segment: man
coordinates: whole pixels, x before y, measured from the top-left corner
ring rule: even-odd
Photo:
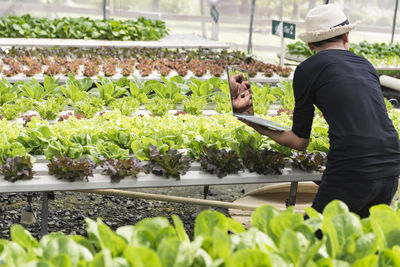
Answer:
[[[314,113],[314,105],[320,109],[329,126],[330,149],[327,160],[326,168],[317,194],[311,206],[321,213],[324,207],[334,199],[343,200],[349,207],[350,211],[357,213],[362,217],[369,217],[369,208],[374,205],[383,203],[390,204],[398,186],[398,176],[400,172],[400,150],[398,134],[388,116],[382,94],[378,76],[373,66],[365,59],[356,55],[349,51],[349,36],[348,32],[354,28],[356,24],[350,24],[343,12],[334,3],[313,8],[307,14],[305,20],[307,31],[299,36],[316,54],[300,64],[294,74],[293,84],[295,100],[295,105],[292,130],[280,132],[249,124],[259,132],[268,136],[280,144],[299,150],[306,150],[309,140]]]

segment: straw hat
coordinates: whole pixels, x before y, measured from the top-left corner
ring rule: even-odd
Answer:
[[[327,4],[318,6],[308,11],[305,18],[306,32],[299,34],[299,38],[305,42],[308,43],[316,42],[324,40],[346,33],[355,28],[355,27],[359,22],[354,23],[350,24],[345,14],[339,7],[334,4]]]

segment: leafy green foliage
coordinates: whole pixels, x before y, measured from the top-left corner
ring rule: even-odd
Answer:
[[[130,81],[129,84],[129,92],[130,96],[140,101],[140,103],[148,103],[148,96],[152,91],[152,87],[151,89],[150,83],[146,82],[147,83],[142,83],[136,76],[132,76],[133,81]]]
[[[88,98],[88,96],[87,92],[80,89],[79,87],[72,83],[67,81],[65,88],[64,86],[60,86],[59,88],[62,93],[66,98],[71,100],[73,104],[74,103],[84,100],[84,99]]]
[[[291,166],[295,169],[300,169],[308,172],[313,171],[321,171],[322,166],[324,166],[326,161],[326,154],[324,153],[309,153],[297,152],[293,152],[292,156],[290,160]]]
[[[388,43],[390,44],[382,43],[368,43],[367,41],[363,41],[357,44],[355,43],[350,43],[350,50],[354,53],[367,59],[377,66],[382,65],[390,66],[391,65],[398,65],[399,60],[400,48],[400,43]],[[305,43],[301,42],[295,42],[297,43],[287,45],[288,50],[289,54],[307,57],[313,56],[314,52],[315,51],[311,51]]]
[[[303,267],[310,266],[399,266],[400,259],[399,216],[396,211],[385,205],[371,207],[371,217],[361,220],[348,210],[347,206],[342,202],[335,200],[328,204],[321,215],[310,207],[306,211],[310,217],[307,221],[290,207],[282,212],[269,205],[262,205],[253,212],[251,218],[252,227],[247,230],[239,223],[216,211],[206,210],[197,215],[194,227],[194,236],[192,240],[188,237],[178,216],[172,216],[172,223],[165,217],[145,218],[134,225],[122,226],[113,232],[100,218],[96,221],[86,218],[87,237],[79,236],[68,236],[61,232],[48,234],[39,241],[20,225],[16,224],[11,227],[11,240],[0,240],[0,263],[5,266],[156,266],[195,266],[199,267],[212,266],[225,266],[229,267],[246,266],[264,266],[268,267],[295,266]],[[317,239],[314,232],[321,228],[323,235],[322,239]],[[362,227],[369,223],[372,227]]]
[[[286,46],[288,50],[289,54],[294,55],[309,57],[315,54],[313,51],[311,51],[306,43],[299,41],[296,42],[292,44],[287,44]]]
[[[177,179],[179,179],[181,175],[183,175],[189,170],[192,160],[188,157],[182,153],[181,153],[176,150],[172,149],[168,150],[164,155],[158,150],[156,146],[150,146],[150,159],[148,165],[145,167],[155,175],[163,176],[167,177],[167,178],[171,176]]]
[[[109,104],[109,103],[117,98],[127,94],[127,90],[114,83],[111,79],[104,77],[98,76],[98,77],[102,84],[95,82],[97,88],[91,90],[90,92],[91,94],[96,96],[101,99],[107,104]]]
[[[164,22],[157,20],[151,20],[141,17],[136,20],[116,20],[112,19],[102,20],[94,20],[88,17],[78,17],[80,18],[65,17],[58,19],[36,18],[28,14],[21,16],[14,16],[2,17],[0,21],[0,34],[4,37],[41,38],[55,38],[78,39],[93,39],[116,40],[157,40],[168,34]]]
[[[0,106],[4,105],[4,104],[13,100],[16,98],[19,91],[18,87],[20,83],[16,83],[13,85],[10,83],[3,77],[1,81],[0,82]]]
[[[116,99],[109,104],[109,107],[114,110],[118,110],[120,111],[122,115],[128,116],[130,115],[138,109],[140,105],[140,101],[135,98],[131,97],[122,97],[124,98],[120,98]]]
[[[182,77],[178,76],[174,76],[168,80],[166,78],[162,77],[161,76],[163,83],[156,81],[151,81],[152,88],[156,95],[164,99],[167,99],[170,103],[175,104],[179,103],[180,102],[185,99],[184,93],[188,92],[189,90],[189,86],[184,82]]]
[[[55,94],[56,90],[58,86],[58,80],[53,79],[55,78],[46,77],[45,80],[44,86],[41,85],[37,80],[33,78],[30,80],[24,83],[19,84],[18,89],[19,87],[20,93],[21,95],[38,101],[43,99],[54,94]]]
[[[8,120],[12,120],[17,118],[20,117],[22,112],[24,112],[24,107],[20,105],[12,103],[7,103],[2,106],[0,112],[2,116]]]
[[[63,111],[66,104],[66,102],[64,98],[52,98],[54,97],[47,99],[44,103],[40,103],[36,105],[36,110],[43,119],[50,120],[55,120],[57,117],[59,113]]]
[[[253,103],[255,113],[260,114],[268,114],[269,108],[272,103],[276,101],[277,101],[277,97],[275,97],[273,93],[276,92],[276,89],[272,89],[270,88],[268,83],[267,83],[262,87],[258,86],[257,84],[253,84],[251,85],[252,97],[254,104]]]
[[[285,166],[285,160],[284,155],[278,152],[271,150],[265,149],[260,151],[248,147],[246,154],[242,159],[243,160],[243,164],[250,172],[254,172],[265,175],[272,174],[282,174],[282,170]]]
[[[200,161],[201,165],[203,171],[214,174],[217,174],[218,177],[221,178],[229,174],[237,173],[244,168],[241,162],[239,157],[235,151],[228,151],[224,149],[208,148],[205,145],[203,148],[204,154]]]
[[[391,43],[387,44],[385,43],[368,43],[367,41],[363,41],[358,44],[352,43],[350,47],[350,51],[351,51],[358,55],[368,58],[372,56],[372,57],[381,58],[388,58],[394,56],[398,56],[400,51],[400,44],[398,43]]]
[[[222,94],[218,94],[216,93],[213,97],[214,102],[217,104],[216,109],[217,112],[220,113],[228,113],[232,112],[232,107],[230,97]]]
[[[75,76],[73,74],[69,73],[67,74],[68,78],[66,81],[67,88],[69,86],[75,86],[80,91],[85,92],[89,90],[92,86],[93,85],[93,81],[91,78],[87,77],[81,80],[76,80]]]
[[[96,105],[92,100],[96,99],[95,98],[91,99],[88,99],[74,103],[75,113],[83,115],[84,117],[89,119],[94,117],[94,115],[98,112],[102,110],[102,106]]]
[[[280,84],[280,91],[277,87],[274,91],[275,94],[279,96],[281,105],[284,109],[293,110],[294,110],[295,103],[295,99],[294,97],[292,81],[289,82],[283,81]]]
[[[50,175],[53,175],[62,180],[66,180],[71,182],[76,181],[88,181],[88,176],[93,176],[93,171],[96,167],[96,163],[91,160],[86,158],[82,158],[77,160],[73,160],[67,157],[62,157],[56,154],[55,160],[48,164],[49,172]]]
[[[173,108],[173,104],[169,100],[158,96],[154,96],[146,106],[147,109],[153,114],[157,116],[162,116],[168,113],[169,110]]]
[[[107,159],[115,158],[116,159],[125,159],[129,157],[129,151],[126,149],[121,148],[121,147],[113,142],[109,141],[105,141],[97,144],[96,149],[96,150],[100,156],[100,158],[103,157]]]
[[[189,86],[192,93],[197,96],[202,97],[209,97],[212,95],[213,91],[217,89],[221,81],[221,80],[215,77],[211,78],[210,79],[205,81],[201,81],[192,77],[191,77]]]
[[[194,115],[201,115],[202,113],[202,111],[200,110],[204,109],[207,103],[206,97],[204,96],[200,96],[193,94],[183,102],[183,110],[188,113]]]
[[[136,178],[138,173],[143,170],[144,170],[144,166],[137,158],[119,159],[112,158],[110,159],[106,159],[102,160],[101,165],[104,168],[103,173],[110,176],[111,177],[111,181],[114,183],[118,182],[127,176],[131,176]]]
[[[0,172],[4,177],[4,179],[10,182],[14,182],[20,180],[28,180],[32,179],[35,172],[33,171],[33,167],[30,156],[18,156],[11,158],[7,158],[5,163],[0,167]]]

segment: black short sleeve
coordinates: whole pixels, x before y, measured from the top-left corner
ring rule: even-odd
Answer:
[[[300,138],[309,138],[314,114],[314,106],[321,110],[324,118],[328,124],[329,148],[325,173],[329,179],[375,179],[398,175],[400,171],[400,155],[398,134],[387,113],[378,76],[373,66],[365,59],[349,51],[341,49],[327,49],[316,54],[301,63],[296,69],[293,81],[293,87],[295,102],[292,131]]]
[[[302,70],[301,65],[295,69],[293,82],[293,86],[295,101],[295,105],[293,117],[293,121],[292,132],[299,137],[307,139],[310,137],[311,130],[314,114],[313,95],[311,85],[310,87],[311,81],[307,74]]]

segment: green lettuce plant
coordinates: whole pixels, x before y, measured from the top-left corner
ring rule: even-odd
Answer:
[[[0,21],[0,32],[2,37],[37,38],[52,38],[75,39],[89,39],[112,40],[123,40],[121,41],[132,40],[136,41],[143,40],[157,40],[168,34],[168,32],[163,21],[147,19],[141,16],[135,20],[124,20],[106,19],[102,20],[96,19],[92,19],[88,17],[77,17],[79,18],[66,17],[51,19],[36,17],[26,14],[27,15],[17,16],[10,15],[6,17],[2,17]]]
[[[52,77],[46,76],[44,80],[44,85],[41,85],[37,80],[33,78],[30,80],[24,83],[19,84],[18,89],[19,87],[20,95],[21,95],[37,101],[40,101],[46,98],[46,97],[55,95],[58,89],[58,82],[59,78],[57,79],[56,79]]]
[[[188,113],[194,115],[201,115],[202,113],[202,109],[206,108],[207,102],[206,96],[200,96],[193,94],[191,96],[186,99],[183,103],[183,110]]]
[[[104,77],[98,76],[99,79],[101,83],[99,83],[95,82],[96,88],[92,89],[90,92],[91,94],[96,96],[106,102],[104,104],[108,104],[117,98],[123,96],[127,94],[127,90],[126,89],[121,87],[117,84],[115,85],[113,81],[111,79]]]
[[[97,106],[93,105],[91,100],[89,99],[75,103],[74,105],[75,111],[76,114],[80,114],[89,119],[94,117],[94,115],[102,109]]]
[[[42,103],[38,103],[35,108],[36,110],[39,114],[41,118],[48,120],[55,120],[60,112],[63,111],[66,104],[66,102],[64,98],[48,98],[47,100]]]
[[[4,78],[3,77],[0,81],[0,106],[1,106],[6,103],[12,101],[16,99],[19,92],[18,86],[22,83],[18,82],[14,84],[14,85],[10,83]]]
[[[131,97],[122,97],[124,98],[120,98],[116,99],[109,104],[109,107],[114,110],[119,110],[123,115],[128,116],[135,112],[139,107],[140,105],[140,101],[135,98]]]
[[[24,112],[24,107],[17,104],[9,103],[2,105],[0,112],[2,116],[8,120],[13,120],[21,116],[22,112]]]
[[[11,240],[0,239],[0,264],[11,267],[20,266],[62,266],[96,266],[153,266],[157,267],[168,266],[225,266],[229,267],[246,266],[286,267],[293,266],[352,266],[356,267],[367,266],[398,266],[400,261],[400,239],[398,234],[400,222],[397,206],[391,208],[386,205],[378,205],[371,208],[369,218],[361,219],[349,210],[343,202],[336,200],[327,205],[321,214],[309,207],[305,211],[310,218],[304,220],[303,214],[295,212],[292,206],[281,212],[271,205],[261,205],[251,215],[251,227],[247,229],[240,223],[217,211],[205,210],[197,215],[194,226],[193,237],[189,237],[180,218],[174,215],[170,219],[163,217],[146,218],[133,225],[122,226],[114,231],[100,219],[94,220],[86,218],[87,237],[76,235],[68,236],[61,232],[49,234],[38,240],[19,224],[13,225],[10,230]],[[323,238],[318,239],[315,234],[319,228],[322,232]]]
[[[171,103],[169,99],[164,98],[157,96],[156,96],[152,98],[148,104],[146,104],[146,108],[153,114],[157,116],[162,116],[168,113],[169,110],[173,108],[173,104]]]

